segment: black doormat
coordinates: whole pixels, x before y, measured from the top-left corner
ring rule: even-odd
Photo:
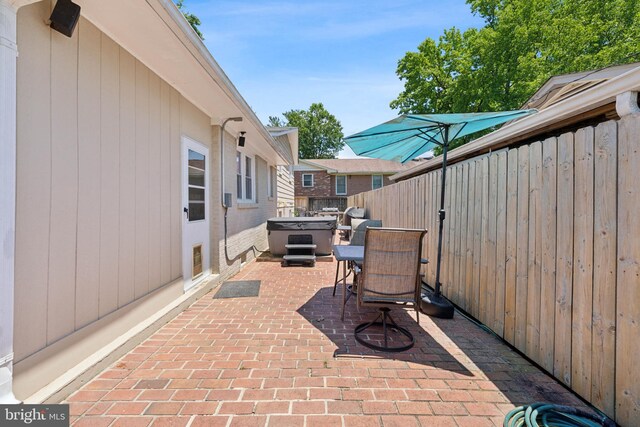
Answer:
[[[249,297],[254,297],[259,295],[260,285],[260,280],[248,280],[246,281],[228,281],[224,282],[216,293],[213,298],[226,298]]]

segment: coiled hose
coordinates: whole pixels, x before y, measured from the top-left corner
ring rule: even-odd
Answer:
[[[592,413],[569,406],[557,405],[545,403],[536,403],[529,405],[521,406],[514,409],[507,414],[502,427],[616,427],[615,423],[604,415],[596,415]]]

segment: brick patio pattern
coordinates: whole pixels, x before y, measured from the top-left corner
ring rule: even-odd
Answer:
[[[418,327],[414,312],[400,310],[395,319],[415,335],[417,343],[411,350],[398,354],[375,353],[356,343],[353,334],[354,326],[376,315],[372,309],[357,311],[355,297],[349,300],[344,323],[340,319],[341,291],[332,297],[335,262],[318,262],[315,267],[282,267],[276,262],[251,262],[233,280],[261,280],[259,297],[213,299],[214,289],[68,398],[74,426],[345,426],[431,426],[501,426],[505,414],[515,406],[540,401],[582,406],[581,401],[550,377],[533,366],[491,334],[458,314],[452,320],[434,319],[421,315]]]

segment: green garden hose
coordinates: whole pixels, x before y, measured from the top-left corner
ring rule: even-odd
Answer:
[[[529,405],[521,406],[514,409],[507,414],[502,427],[616,427],[615,423],[604,415],[598,414],[598,415],[569,406],[557,405],[545,403],[536,403]]]

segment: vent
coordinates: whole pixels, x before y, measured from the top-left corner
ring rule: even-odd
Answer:
[[[203,270],[202,257],[202,243],[193,247],[192,256],[192,280],[202,275]]]

